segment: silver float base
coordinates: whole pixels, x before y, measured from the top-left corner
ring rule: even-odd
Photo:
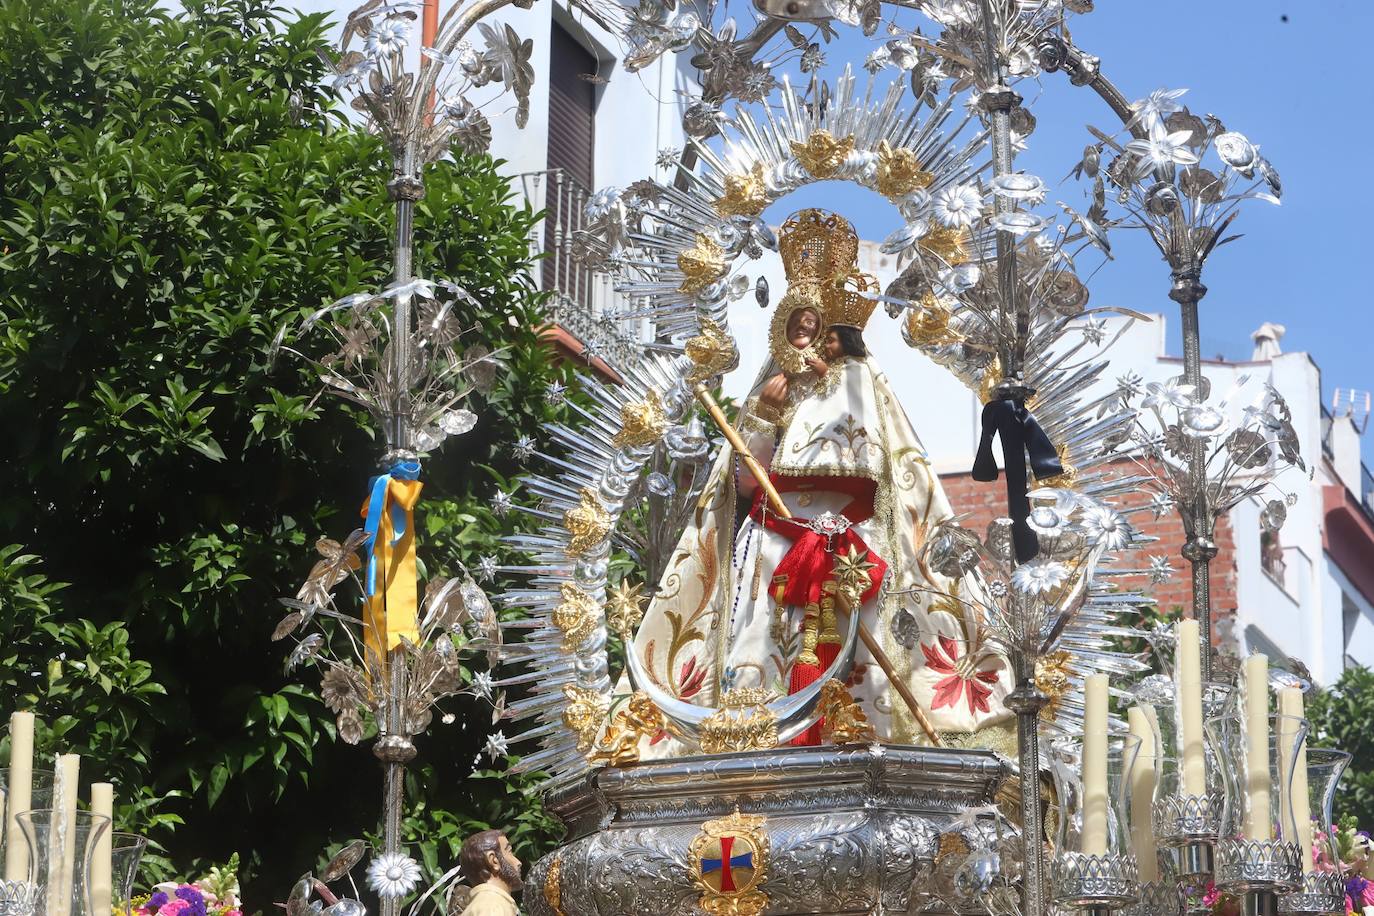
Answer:
[[[925,894],[942,833],[965,830],[952,823],[964,807],[992,804],[1011,766],[989,751],[874,746],[797,748],[649,762],[623,768],[596,770],[582,782],[553,795],[547,804],[568,826],[569,841],[528,870],[522,902],[523,913],[536,916],[698,916],[701,895],[690,877],[688,849],[706,821],[727,817],[738,808],[743,815],[764,815],[770,854],[761,890],[768,895],[767,915],[820,914],[863,916],[872,913],[942,912]]]

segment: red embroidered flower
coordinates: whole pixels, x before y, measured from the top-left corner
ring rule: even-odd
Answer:
[[[950,675],[935,683],[931,710],[956,706],[963,695],[966,699],[970,712],[990,712],[989,699],[992,693],[991,688],[983,685],[997,683],[999,674],[995,671],[973,671],[971,677],[965,677],[956,670],[956,663],[959,659],[957,643],[949,637],[937,636],[938,646],[921,646],[928,667],[936,672]]]
[[[705,666],[699,670],[696,666],[696,659],[694,655],[680,668],[678,697],[683,700],[692,696],[700,690],[704,683],[706,672]]]

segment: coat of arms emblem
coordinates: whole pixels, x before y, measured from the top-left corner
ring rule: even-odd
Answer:
[[[738,808],[731,816],[706,822],[688,848],[689,874],[701,894],[700,907],[713,916],[757,916],[768,904],[768,895],[758,888],[766,881],[770,847],[764,816],[741,814]]]

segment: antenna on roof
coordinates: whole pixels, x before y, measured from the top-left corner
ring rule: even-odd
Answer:
[[[1333,395],[1332,415],[1338,417],[1349,417],[1359,434],[1363,435],[1368,425],[1371,411],[1371,392],[1346,388],[1336,388]]]

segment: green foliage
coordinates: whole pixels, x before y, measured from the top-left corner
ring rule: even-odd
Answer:
[[[1353,816],[1361,827],[1367,830],[1374,821],[1374,734],[1369,725],[1374,719],[1374,671],[1361,665],[1345,669],[1336,684],[1310,698],[1306,710],[1314,732],[1311,742],[1314,746],[1337,747],[1352,754],[1352,760],[1339,785],[1334,807],[1337,818]]]
[[[292,594],[312,563],[311,544],[352,530],[378,447],[363,415],[338,402],[312,399],[317,383],[300,362],[264,359],[276,330],[332,299],[387,282],[392,226],[383,146],[333,114],[322,80],[323,17],[283,18],[267,0],[194,0],[174,15],[150,0],[7,0],[0,7],[0,413],[1,527],[23,533],[27,555],[8,547],[0,587],[0,694],[34,706],[47,723],[40,751],[68,745],[89,755],[83,777],[117,780],[122,826],[149,831],[170,857],[144,878],[186,877],[240,853],[247,901],[256,908],[278,898],[321,849],[373,827],[380,801],[379,772],[368,748],[339,745],[314,683],[283,675],[284,647],[269,642],[278,596]],[[517,474],[509,444],[561,418],[540,395],[554,378],[568,380],[539,341],[540,302],[528,279],[528,237],[537,215],[509,205],[509,188],[489,159],[460,156],[430,168],[417,217],[416,272],[460,282],[484,304],[458,316],[471,343],[508,351],[494,391],[478,400],[479,426],[425,463],[421,553],[431,574],[474,567],[516,523],[485,508],[493,485]],[[494,775],[465,779],[490,727],[490,711],[468,701],[451,709],[459,722],[422,739],[408,830],[431,862],[449,861],[464,830],[485,823],[510,825],[521,855],[533,855],[556,830],[523,781]],[[287,341],[318,357],[326,340]],[[62,589],[37,574],[35,556]]]

